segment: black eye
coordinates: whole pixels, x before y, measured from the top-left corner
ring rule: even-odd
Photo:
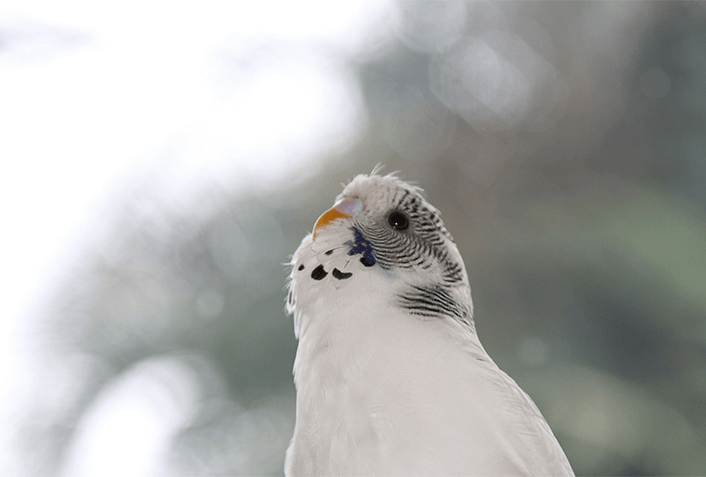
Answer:
[[[396,211],[391,213],[388,217],[388,222],[394,229],[399,230],[406,230],[409,226],[409,221],[407,217],[401,212]]]

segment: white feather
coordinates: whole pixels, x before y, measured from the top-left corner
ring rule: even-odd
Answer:
[[[351,233],[343,220],[327,226],[314,243],[308,235],[294,255],[291,290],[295,299],[287,308],[295,314],[295,329],[299,342],[294,368],[297,396],[296,429],[286,458],[285,473],[291,475],[573,475],[570,465],[543,417],[529,397],[486,354],[473,327],[458,320],[420,317],[407,313],[394,302],[395,293],[408,282],[400,276],[382,271],[379,266],[365,267],[343,247],[341,238]],[[348,279],[311,279],[310,273],[319,265],[354,274]]]

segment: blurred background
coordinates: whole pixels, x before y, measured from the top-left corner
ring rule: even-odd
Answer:
[[[0,194],[2,286],[0,310],[0,474],[10,476],[176,476],[279,475],[293,427],[295,398],[291,372],[296,346],[291,319],[283,314],[286,262],[321,212],[331,205],[342,184],[380,163],[426,189],[464,255],[474,295],[477,330],[489,354],[532,396],[545,415],[579,475],[704,475],[706,466],[706,2],[411,2],[390,0],[287,2],[114,2],[6,0],[0,8]]]

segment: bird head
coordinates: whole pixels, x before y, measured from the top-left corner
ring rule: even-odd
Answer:
[[[345,187],[332,208],[324,212],[315,223],[313,232],[305,238],[293,258],[292,280],[287,308],[291,312],[297,312],[298,281],[312,283],[328,279],[335,282],[377,279],[381,277],[392,292],[392,304],[412,315],[455,319],[472,326],[472,305],[468,280],[463,261],[454,241],[441,219],[439,211],[426,200],[421,189],[405,182],[391,174],[382,176],[374,173],[369,175],[359,175]]]

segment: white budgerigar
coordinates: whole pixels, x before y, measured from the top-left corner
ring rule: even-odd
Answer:
[[[306,236],[293,256],[287,310],[294,315],[295,331],[299,341],[294,367],[297,396],[295,433],[286,456],[285,471],[288,476],[307,475],[574,475],[571,466],[543,416],[526,393],[488,357],[475,331],[470,287],[463,260],[438,211],[425,200],[420,189],[391,176],[374,173],[357,176],[343,191],[332,208],[319,217],[312,234]]]

